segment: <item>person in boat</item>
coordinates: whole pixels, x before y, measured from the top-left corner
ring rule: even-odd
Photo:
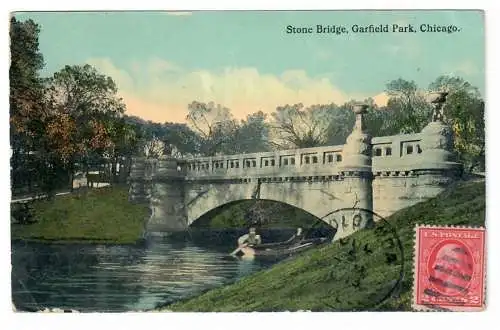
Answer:
[[[298,227],[296,232],[292,238],[291,237],[290,243],[297,243],[301,241],[302,241],[303,237],[303,232],[301,227]]]
[[[249,233],[242,236],[238,239],[238,244],[239,246],[246,245],[252,246],[253,245],[258,245],[262,243],[261,238],[261,236],[256,233],[256,228],[254,227],[250,227],[249,232]]]

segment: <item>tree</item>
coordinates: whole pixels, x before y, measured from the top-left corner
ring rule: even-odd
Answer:
[[[241,123],[238,127],[235,136],[233,145],[232,153],[248,153],[268,151],[269,149],[269,126],[266,121],[267,115],[260,111],[255,113],[247,115],[246,119],[241,121]]]
[[[101,159],[106,156],[113,155],[117,138],[117,132],[124,132],[116,129],[117,122],[125,110],[125,106],[122,101],[117,95],[117,87],[111,78],[99,73],[95,68],[87,64],[82,66],[66,66],[46,81],[47,91],[51,102],[52,118],[56,128],[62,117],[67,126],[78,128],[65,133],[69,135],[63,140],[61,134],[49,134],[54,141],[51,145],[51,150],[59,156],[69,174],[73,174],[75,162],[80,161],[85,165],[87,172],[90,159]],[[60,131],[59,127],[56,132]]]
[[[117,165],[120,164],[124,165],[123,169],[128,172],[130,169],[131,163],[131,159],[135,154],[139,153],[140,138],[134,125],[128,123],[123,117],[113,121],[109,124],[110,130],[110,135],[112,142],[112,147],[107,158],[111,159],[111,174],[113,178],[116,178]],[[122,176],[122,180],[126,177]]]
[[[305,109],[302,103],[282,106],[277,107],[275,112],[272,113],[271,128],[272,139],[271,143],[276,147],[282,149],[314,147],[325,144],[327,140],[327,133],[330,126],[331,119],[331,114],[325,106],[319,105],[315,105]]]
[[[158,138],[157,137],[153,137],[153,138],[145,143],[143,147],[143,153],[146,158],[158,158],[164,154],[165,147],[165,143]]]
[[[138,135],[133,125],[126,122],[123,118],[119,118],[119,119],[112,122],[113,123],[108,124],[110,128],[110,134],[112,142],[113,148],[111,156],[116,158],[121,157],[131,157],[138,151],[139,139]]]
[[[175,150],[175,154],[179,157],[184,157],[188,155],[196,155],[200,154],[201,138],[184,123],[178,123],[166,122],[162,124],[144,120],[138,117],[125,115],[124,118],[125,122],[132,127],[136,134],[136,138],[142,146],[155,137],[167,144],[171,146],[172,150]]]
[[[388,83],[386,87],[386,92],[389,96],[387,107],[387,110],[391,112],[391,116],[388,119],[390,120],[389,124],[399,131],[396,133],[416,133],[421,131],[429,121],[432,111],[432,109],[425,99],[425,94],[418,89],[416,83],[413,81],[409,81],[399,78]]]
[[[448,92],[447,101],[444,107],[445,118],[453,128],[455,137],[455,148],[461,160],[466,166],[467,170],[471,172],[478,167],[484,170],[485,162],[485,133],[484,110],[484,102],[478,89],[460,77],[441,76],[428,86],[430,90],[440,90]]]
[[[202,154],[209,156],[215,155],[217,153],[225,153],[230,150],[237,130],[238,125],[236,121],[232,116],[229,109],[218,104],[216,106],[213,102],[205,103],[194,101],[187,106],[189,112],[186,118],[191,129],[199,135],[201,144],[199,149]]]
[[[398,119],[397,112],[391,111],[391,109],[384,106],[380,107],[376,104],[372,98],[368,98],[363,102],[368,105],[368,112],[365,117],[366,128],[369,133],[373,136],[387,136],[399,134],[403,130],[405,130],[401,128],[406,124],[397,123]]]
[[[355,115],[352,110],[352,106],[357,102],[354,101],[350,101],[341,106],[338,106],[334,103],[322,106],[330,113],[330,121],[328,125],[326,144],[329,145],[339,145],[344,144],[348,136],[351,132],[354,124],[355,119]]]
[[[10,86],[9,100],[10,104],[10,136],[12,152],[11,164],[12,172],[12,183],[13,187],[27,185],[32,186],[40,177],[39,169],[45,165],[45,161],[39,161],[39,157],[34,156],[43,154],[43,137],[45,133],[45,122],[47,115],[42,81],[38,73],[44,66],[43,56],[39,50],[39,43],[38,38],[41,28],[31,20],[21,22],[12,17],[10,21],[10,44],[11,58],[9,74]]]
[[[175,150],[178,157],[183,157],[187,155],[193,155],[200,154],[201,152],[202,139],[192,130],[184,123],[173,123],[167,122],[162,125],[163,130],[162,135],[158,135],[163,141],[171,146],[172,151]]]

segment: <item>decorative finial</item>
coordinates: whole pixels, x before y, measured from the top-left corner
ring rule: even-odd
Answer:
[[[427,97],[428,102],[432,103],[433,108],[433,112],[432,121],[436,122],[437,121],[441,121],[441,122],[445,120],[444,112],[443,111],[443,107],[446,101],[446,98],[449,93],[445,91],[438,91],[434,92],[430,92]]]
[[[353,105],[353,112],[354,112],[356,116],[354,128],[354,131],[361,131],[361,132],[365,130],[365,126],[364,122],[363,115],[367,113],[368,105],[359,103]]]
[[[442,104],[446,102],[446,98],[449,93],[445,91],[438,91],[434,92],[430,92],[427,97],[428,101],[429,102],[433,104],[440,103]]]

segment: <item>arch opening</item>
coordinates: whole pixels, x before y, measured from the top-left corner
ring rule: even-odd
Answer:
[[[223,204],[208,211],[190,223],[189,229],[220,231],[220,230],[246,232],[251,225],[262,231],[269,231],[284,239],[288,235],[295,232],[298,227],[302,228],[305,235],[311,237],[325,236],[333,238],[337,230],[327,222],[304,210],[295,206],[279,201],[267,199],[240,199]]]

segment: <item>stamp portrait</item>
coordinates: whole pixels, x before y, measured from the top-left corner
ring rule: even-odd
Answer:
[[[430,226],[417,226],[416,230],[413,308],[420,310],[478,311],[484,308],[485,294],[485,228],[436,227]]]

